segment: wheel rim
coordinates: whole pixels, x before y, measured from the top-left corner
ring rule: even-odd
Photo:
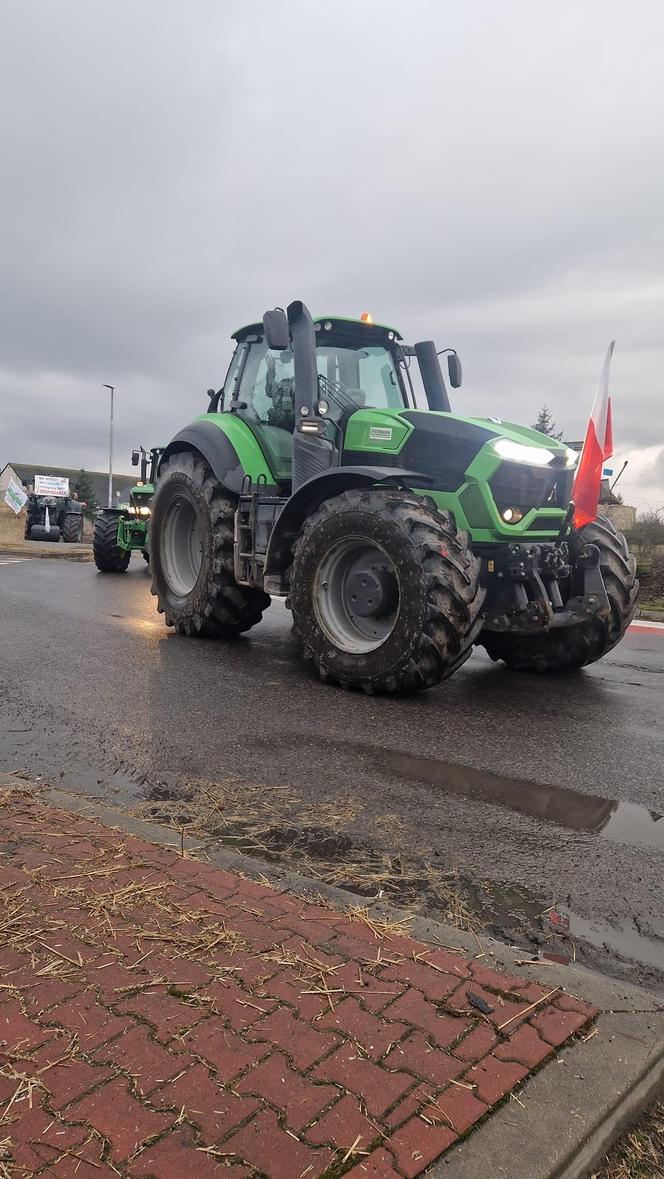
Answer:
[[[184,597],[192,591],[198,579],[202,564],[202,537],[198,515],[194,506],[188,499],[178,496],[168,504],[163,521],[161,562],[164,574],[171,590],[178,595]]]
[[[364,654],[374,650],[384,643],[394,629],[399,612],[400,601],[398,576],[392,560],[380,546],[364,537],[348,537],[331,546],[321,559],[313,579],[312,594],[315,613],[319,624],[336,647],[349,653]]]

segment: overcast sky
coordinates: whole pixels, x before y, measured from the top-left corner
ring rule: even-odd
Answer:
[[[582,437],[608,341],[617,338],[612,374],[616,462],[630,458],[622,489],[639,506],[664,506],[664,3],[649,0],[328,0],[2,0],[0,22],[0,459],[102,469],[107,463],[108,395],[101,383],[116,383],[116,468],[128,471],[131,446],[161,444],[207,405],[205,389],[221,382],[230,356],[229,333],[270,306],[303,297],[315,313],[357,314],[368,308],[379,321],[395,323],[409,340],[431,337],[460,349],[465,385],[454,395],[457,410],[529,423],[546,400],[568,439]]]

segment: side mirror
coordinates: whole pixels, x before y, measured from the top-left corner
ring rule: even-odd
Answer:
[[[283,351],[290,347],[290,337],[288,321],[286,314],[282,309],[276,308],[265,313],[263,317],[263,325],[266,343],[270,350]]]
[[[131,453],[131,464],[134,466],[138,466],[140,462],[140,453],[139,449],[133,449]]]
[[[448,356],[448,368],[449,380],[451,387],[456,389],[460,387],[462,383],[462,365],[459,357],[456,352],[451,352]]]

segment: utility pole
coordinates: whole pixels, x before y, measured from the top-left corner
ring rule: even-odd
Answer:
[[[113,425],[114,407],[114,392],[115,386],[110,384],[105,384],[102,386],[110,391],[110,419],[109,442],[109,465],[108,488],[108,506],[113,507]]]

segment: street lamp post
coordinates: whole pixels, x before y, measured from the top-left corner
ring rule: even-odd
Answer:
[[[102,386],[110,391],[110,419],[109,442],[109,465],[108,488],[108,506],[112,508],[113,504],[112,498],[113,492],[113,422],[114,400],[114,392],[115,386],[110,384],[105,384]]]

